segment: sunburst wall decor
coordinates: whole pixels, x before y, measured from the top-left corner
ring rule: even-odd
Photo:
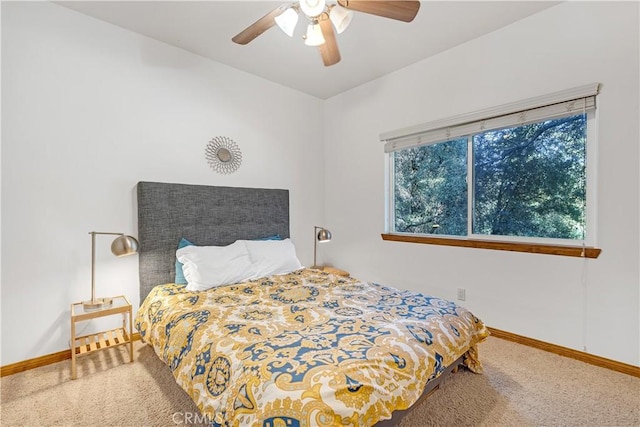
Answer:
[[[235,172],[240,167],[242,160],[242,154],[236,143],[230,138],[223,136],[215,137],[207,144],[205,152],[205,157],[211,168],[219,173],[228,174]]]

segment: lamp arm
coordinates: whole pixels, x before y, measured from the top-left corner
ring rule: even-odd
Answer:
[[[125,233],[106,232],[105,232],[99,232],[93,231],[88,233],[88,234],[97,235],[125,235]]]
[[[316,233],[319,228],[321,228],[322,227],[314,226],[314,251],[313,264],[312,268],[316,268],[317,266],[316,261],[317,243],[317,235]]]
[[[91,234],[92,238],[92,245],[91,268],[91,302],[92,304],[96,302],[95,297],[95,240],[96,234],[100,234],[95,232],[91,232],[88,234]]]
[[[95,241],[96,235],[124,235],[124,233],[106,232],[99,232],[93,231],[88,233],[92,235],[92,244],[91,242],[92,247],[91,264],[91,303],[96,303],[95,290]]]

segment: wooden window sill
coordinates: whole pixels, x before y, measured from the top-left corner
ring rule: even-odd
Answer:
[[[391,241],[440,245],[510,251],[532,253],[555,255],[590,258],[597,258],[601,252],[601,248],[557,245],[534,244],[528,243],[504,242],[485,240],[459,239],[435,237],[382,233],[382,240]]]

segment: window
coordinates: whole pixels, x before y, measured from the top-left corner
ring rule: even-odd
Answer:
[[[468,142],[466,137],[459,139],[422,146],[403,149],[392,153],[394,175],[394,221],[393,228],[394,232],[463,236],[467,236],[467,213],[468,209],[467,182],[467,162]]]
[[[384,135],[385,149],[389,154],[388,232],[397,235],[426,236],[433,238],[463,239],[583,247],[595,245],[594,214],[594,148],[595,96],[598,84],[571,90],[458,118]],[[432,239],[425,243],[438,243]]]

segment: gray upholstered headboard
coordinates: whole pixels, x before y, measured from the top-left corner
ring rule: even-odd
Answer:
[[[138,182],[137,187],[139,257],[140,295],[140,304],[155,285],[175,282],[175,253],[179,240],[184,237],[196,245],[228,245],[239,239],[254,239],[278,234],[283,238],[289,237],[289,190],[223,187],[148,182]]]

